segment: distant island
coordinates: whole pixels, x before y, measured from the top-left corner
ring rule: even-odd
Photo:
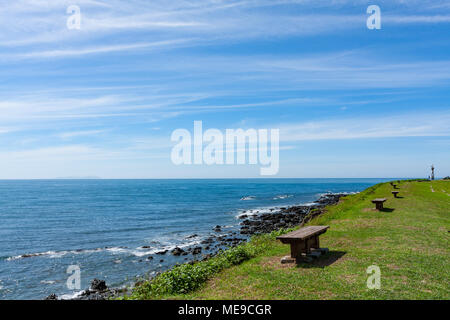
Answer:
[[[91,179],[89,180],[96,179],[102,179],[101,177],[93,176],[70,176],[66,177],[58,177],[54,179],[63,180],[86,180]]]

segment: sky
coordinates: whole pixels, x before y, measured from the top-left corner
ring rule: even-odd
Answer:
[[[68,0],[0,0],[0,179],[37,179],[71,177],[132,178],[260,178],[260,165],[176,165],[171,161],[172,131],[182,128],[193,131],[194,121],[202,121],[204,129],[279,129],[280,135],[278,178],[345,177],[427,177],[433,163],[438,177],[450,175],[450,1],[404,0],[374,1],[318,0]],[[378,5],[381,11],[381,29],[367,29],[368,5]],[[74,12],[66,10],[74,4],[80,8],[80,28],[67,28],[67,21]]]

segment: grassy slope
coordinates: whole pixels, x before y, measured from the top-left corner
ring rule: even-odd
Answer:
[[[450,181],[435,181],[433,182],[401,182],[399,186],[402,198],[394,199],[391,194],[392,187],[387,183],[377,185],[359,194],[346,197],[340,204],[329,208],[328,212],[309,223],[313,225],[330,225],[329,231],[321,237],[321,246],[330,248],[330,253],[311,264],[303,264],[298,266],[280,265],[280,258],[289,253],[289,247],[267,237],[268,247],[256,257],[219,273],[198,290],[186,295],[170,296],[165,298],[210,299],[450,299],[450,256],[449,243],[450,217]],[[366,284],[367,279],[366,268],[374,264],[381,268],[381,290],[368,290]],[[395,209],[391,212],[377,212],[371,209],[374,205],[369,201],[376,197],[388,197],[384,207]]]

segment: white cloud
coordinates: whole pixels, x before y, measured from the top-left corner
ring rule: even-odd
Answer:
[[[76,137],[85,136],[94,136],[99,134],[105,132],[105,130],[86,130],[84,131],[76,131],[60,133],[59,136],[60,137],[63,139],[68,139]]]
[[[279,127],[281,140],[287,142],[313,140],[336,140],[359,139],[386,138],[411,137],[444,136],[450,136],[450,128],[447,123],[450,123],[450,113],[438,113],[434,111],[426,114],[417,113],[409,114],[399,114],[391,116],[374,116],[323,121],[315,121],[292,124],[281,124],[273,128]]]
[[[433,24],[440,23],[450,23],[450,15],[407,15],[403,16],[387,15],[382,17],[382,21],[384,22],[400,24],[412,24],[433,23]]]
[[[141,49],[145,49],[163,47],[179,45],[188,41],[187,39],[179,39],[175,40],[161,41],[146,43],[136,43],[119,45],[103,46],[85,48],[61,50],[39,51],[29,52],[31,53],[17,54],[13,55],[13,57],[18,58],[52,58],[74,56],[79,56],[103,53],[107,53],[125,51],[135,51]]]
[[[143,36],[150,37],[156,43],[167,42],[166,49],[174,48],[169,43],[178,39],[187,39],[185,45],[201,45],[211,43],[237,41],[253,38],[263,38],[293,35],[300,36],[310,36],[320,34],[334,34],[347,30],[359,30],[365,25],[367,1],[307,1],[295,0],[273,1],[214,1],[208,0],[186,1],[147,0],[125,1],[75,1],[81,7],[82,21],[81,30],[67,30],[66,24],[67,15],[65,9],[74,1],[43,1],[17,0],[5,3],[0,12],[0,45],[20,48],[21,52],[17,53],[21,58],[34,57],[65,57],[84,54],[100,54],[116,51],[131,51],[144,44],[135,40]],[[392,1],[382,6],[390,13],[382,16],[383,21],[396,24],[415,23],[450,23],[450,16],[444,12],[445,6],[427,14],[419,15],[409,13],[420,3],[417,1]],[[119,34],[136,41],[119,45],[113,40]],[[35,45],[47,44],[47,51],[37,51]],[[421,6],[436,3],[420,1]],[[74,43],[79,49],[73,49]],[[360,13],[356,10],[361,7]]]

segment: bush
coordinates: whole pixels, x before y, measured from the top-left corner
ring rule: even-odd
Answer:
[[[143,282],[135,287],[131,295],[123,299],[154,299],[165,295],[184,294],[191,292],[197,289],[207,281],[210,277],[219,272],[234,265],[237,265],[256,256],[260,253],[268,248],[270,241],[292,229],[280,229],[269,234],[254,236],[251,241],[233,248],[219,252],[216,256],[205,261],[197,262],[193,264],[188,263],[174,266],[173,268],[158,275],[154,279]]]

